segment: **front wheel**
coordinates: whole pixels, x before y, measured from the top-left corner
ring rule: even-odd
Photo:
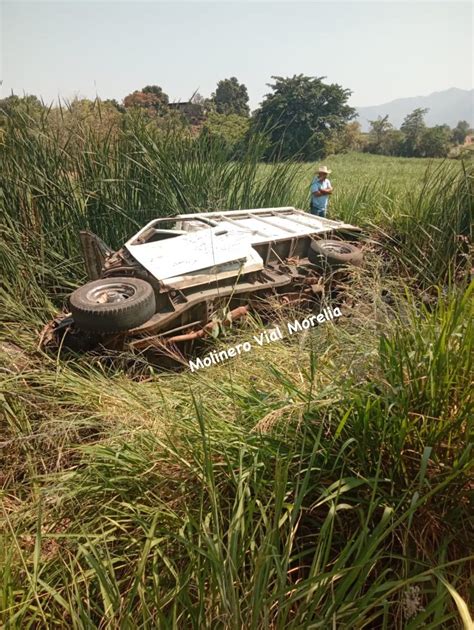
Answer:
[[[141,325],[150,319],[155,312],[156,305],[153,287],[147,282],[141,279],[124,277],[110,277],[89,282],[72,293],[69,300],[71,312],[75,323],[81,330],[108,333],[112,333],[128,330]]]

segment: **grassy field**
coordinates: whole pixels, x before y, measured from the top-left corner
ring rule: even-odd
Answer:
[[[448,171],[456,167],[456,162],[439,159],[403,158],[382,156],[363,153],[349,153],[331,156],[322,161],[331,169],[330,179],[341,196],[347,195],[366,185],[374,185],[374,181],[384,185],[394,194],[402,196],[410,190],[418,190],[428,172],[439,172]],[[301,169],[301,178],[302,194],[307,193],[311,179],[317,170],[318,164],[304,164]]]
[[[115,246],[151,216],[189,210],[307,204],[307,188],[315,165],[260,165],[258,147],[251,147],[240,163],[229,162],[220,147],[161,137],[141,128],[127,129],[111,142],[83,128],[66,142],[50,133],[46,124],[17,119],[6,129],[2,151],[1,327],[0,460],[0,624],[9,629],[24,628],[468,628],[469,617],[469,491],[472,487],[472,364],[473,326],[471,269],[472,171],[459,163],[347,155],[327,159],[337,193],[331,201],[331,215],[360,223],[366,234],[364,267],[353,271],[339,320],[200,372],[165,373],[134,356],[135,368],[94,355],[60,359],[37,350],[38,331],[84,278],[76,231],[87,226]],[[212,343],[219,349],[249,338],[260,324],[250,321]],[[284,322],[288,314],[275,312],[275,322]]]

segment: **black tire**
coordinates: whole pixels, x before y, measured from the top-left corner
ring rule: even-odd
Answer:
[[[347,265],[361,266],[364,255],[359,248],[345,241],[329,240],[318,240],[311,242],[308,254],[308,258],[310,262],[321,267],[331,267],[335,268]]]
[[[108,333],[124,331],[140,326],[153,316],[156,308],[154,290],[149,283],[141,279],[124,277],[110,277],[89,282],[72,293],[69,299],[71,312],[75,323],[81,330]]]

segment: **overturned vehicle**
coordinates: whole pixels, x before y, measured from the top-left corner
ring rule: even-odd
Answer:
[[[152,220],[115,253],[91,232],[81,232],[81,240],[89,281],[70,295],[69,310],[53,320],[43,330],[41,344],[46,347],[86,350],[99,346],[116,350],[144,351],[152,349],[161,353],[186,353],[195,341],[244,316],[250,311],[265,313],[273,297],[285,304],[309,306],[320,298],[328,272],[362,263],[362,250],[353,242],[358,240],[360,229],[345,223],[315,216],[290,207],[187,214]]]

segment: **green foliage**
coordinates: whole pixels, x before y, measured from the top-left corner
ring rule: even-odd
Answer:
[[[94,100],[76,98],[70,101],[61,102],[59,108],[53,108],[43,116],[41,123],[38,127],[52,139],[63,147],[75,153],[83,148],[87,135],[90,134],[96,141],[102,137],[105,143],[115,140],[123,120],[122,113],[114,103],[102,101],[98,98]],[[10,129],[14,131],[14,126],[10,124]],[[20,128],[23,121],[18,121]],[[33,124],[30,129],[35,129]],[[87,134],[83,133],[87,128]]]
[[[368,319],[315,330],[304,349],[290,346],[240,365],[230,378],[225,367],[210,368],[208,375],[157,375],[139,383],[78,360],[59,366],[44,357],[41,371],[32,363],[17,374],[10,370],[1,403],[5,421],[3,437],[9,447],[1,555],[2,586],[0,619],[7,629],[32,626],[107,627],[209,627],[244,628],[361,627],[414,628],[459,625],[460,610],[464,615],[469,584],[469,484],[472,471],[470,379],[473,341],[472,288],[441,300],[432,313],[420,308],[413,296],[397,296],[397,308],[378,321],[385,328],[382,337]],[[355,288],[354,298],[370,280],[366,275]],[[329,355],[337,356],[337,371]],[[258,390],[249,383],[257,378]]]
[[[11,95],[0,100],[0,112],[2,116],[11,116],[17,113],[21,113],[31,115],[38,114],[42,112],[46,109],[45,105],[34,95],[26,95],[22,97],[12,94]]]
[[[453,134],[447,125],[438,125],[428,129],[424,122],[424,116],[428,109],[416,109],[405,118],[400,130],[395,130],[388,120],[388,115],[375,121],[370,121],[371,128],[368,137],[368,141],[364,147],[365,151],[376,154],[412,157],[447,157],[450,151],[450,142]]]
[[[410,195],[411,214],[403,213],[396,217],[386,243],[387,247],[392,247],[400,262],[400,267],[407,269],[410,276],[414,276],[425,286],[440,284],[447,285],[458,277],[466,277],[469,273],[472,265],[470,244],[472,243],[472,212],[474,205],[474,172],[471,166],[460,170],[446,171],[446,167],[443,163],[435,169],[428,170],[424,178],[422,189]]]
[[[125,113],[126,112],[126,108],[122,105],[115,99],[106,99],[102,102],[106,105],[109,105],[113,107],[118,111],[121,113]]]
[[[327,154],[332,135],[336,132],[340,132],[348,121],[355,116],[355,110],[346,104],[351,92],[336,84],[325,84],[322,77],[309,77],[302,75],[296,75],[290,78],[272,77],[276,83],[268,85],[274,92],[267,94],[259,109],[255,112],[254,128],[259,131],[265,131],[268,135],[271,143],[270,150],[271,154],[284,158],[292,157],[307,160],[317,159]]]
[[[212,94],[211,98],[215,105],[217,113],[226,115],[233,114],[239,116],[249,116],[249,111],[248,100],[249,100],[247,88],[244,84],[240,84],[235,76],[231,78],[220,80],[217,85],[216,91]]]
[[[400,128],[400,129],[404,136],[401,148],[401,154],[408,157],[418,157],[422,156],[421,146],[426,127],[424,120],[424,115],[427,113],[428,109],[418,108],[406,116]]]
[[[263,147],[259,138],[250,139],[243,149],[240,161],[230,161],[228,146],[221,138],[196,138],[182,133],[182,128],[161,130],[138,110],[131,111],[123,117],[111,107],[112,117],[110,126],[98,127],[91,123],[87,115],[71,119],[68,112],[64,113],[66,123],[59,128],[60,121],[53,112],[38,123],[25,116],[7,120],[4,142],[0,147],[3,166],[0,176],[4,214],[17,226],[21,233],[20,247],[42,261],[38,282],[46,289],[51,290],[49,272],[43,277],[44,269],[56,269],[58,259],[63,260],[68,268],[80,265],[77,234],[80,229],[91,229],[111,245],[117,247],[147,221],[157,217],[189,212],[208,211],[229,208],[287,205],[296,198],[298,167],[283,162],[275,167],[276,178],[270,173],[262,176],[260,165]],[[63,283],[62,276],[53,285],[59,294],[65,293],[69,283]],[[16,283],[20,276],[12,270],[11,279]]]
[[[231,152],[242,149],[244,140],[248,134],[250,123],[248,118],[234,114],[221,114],[214,112],[209,115],[203,126],[202,133],[208,137],[222,140]]]
[[[223,138],[198,138],[160,129],[141,111],[126,112],[108,134],[93,125],[88,103],[82,103],[60,133],[47,114],[36,120],[22,114],[8,117],[2,146],[0,264],[2,270],[0,348],[1,501],[0,524],[0,625],[6,628],[286,628],[379,628],[460,627],[461,616],[471,624],[467,607],[470,573],[469,493],[472,474],[472,427],[473,287],[467,284],[472,205],[472,170],[451,161],[425,173],[424,161],[355,154],[337,156],[331,161],[334,216],[362,224],[368,233],[365,268],[353,271],[345,291],[344,317],[291,340],[197,374],[157,372],[140,356],[49,357],[38,351],[38,332],[74,285],[84,281],[76,231],[89,227],[116,247],[149,218],[189,211],[280,205],[304,206],[314,165],[260,163],[265,144],[252,135],[240,160],[231,160]],[[251,337],[258,325],[251,322],[242,331],[234,327],[222,344]]]
[[[141,89],[141,91],[145,94],[152,94],[159,98],[166,105],[169,101],[168,95],[164,93],[164,92],[160,86],[156,85],[148,85]]]
[[[137,90],[123,98],[123,104],[126,109],[135,108],[143,109],[148,115],[153,116],[163,115],[167,113],[167,106],[169,102],[168,95],[157,85],[145,86],[142,90]]]
[[[6,128],[8,119],[14,119],[15,117],[24,118],[28,118],[36,121],[40,120],[42,116],[47,115],[48,109],[35,95],[26,95],[22,97],[12,94],[10,96],[0,100],[0,142],[2,141]]]
[[[392,124],[388,120],[388,114],[384,118],[380,117],[376,120],[370,121],[370,129],[366,145],[364,147],[365,150],[371,153],[383,155],[399,155],[404,136],[402,132],[393,128]]]
[[[348,123],[338,132],[334,135],[333,142],[333,149],[329,153],[344,153],[362,150],[366,143],[365,139],[361,131],[360,122],[354,121],[349,123]]]
[[[419,148],[420,154],[424,157],[447,157],[450,147],[451,129],[446,125],[438,125],[433,127],[425,129],[422,135]]]
[[[466,136],[471,132],[468,121],[462,120],[457,123],[456,127],[452,130],[452,134],[451,138],[454,143],[459,145],[464,143]]]

